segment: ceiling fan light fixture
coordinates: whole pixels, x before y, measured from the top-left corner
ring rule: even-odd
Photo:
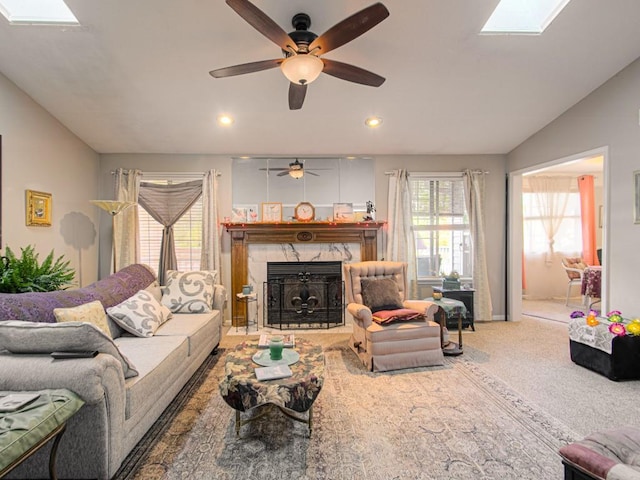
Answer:
[[[281,65],[281,69],[286,78],[291,82],[301,85],[306,85],[318,78],[324,67],[324,64],[321,59],[314,55],[305,53],[293,55],[285,59]]]
[[[302,169],[293,169],[289,171],[289,175],[293,178],[295,179],[299,179],[303,177],[304,175],[304,170]]]

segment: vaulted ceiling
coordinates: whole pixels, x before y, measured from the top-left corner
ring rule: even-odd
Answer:
[[[290,112],[287,102],[288,82],[279,69],[214,80],[208,72],[219,67],[281,57],[281,50],[242,19],[223,0],[65,0],[83,26],[78,27],[10,25],[0,17],[0,71],[99,153],[139,153],[280,154],[455,154],[507,153],[640,56],[640,2],[636,0],[573,0],[541,36],[483,36],[478,34],[498,0],[382,0],[390,12],[390,17],[351,43],[328,53],[325,57],[356,65],[387,78],[381,88],[364,87],[323,74],[309,86],[303,109]],[[311,16],[311,30],[318,34],[373,2],[364,0],[255,0],[254,4],[289,32],[293,16],[301,11]],[[373,114],[383,117],[383,125],[375,130],[364,127],[364,119]],[[221,113],[232,114],[236,123],[224,129],[215,122]]]

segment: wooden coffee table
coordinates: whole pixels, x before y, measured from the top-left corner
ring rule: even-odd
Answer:
[[[322,347],[313,344],[303,338],[296,337],[296,344],[294,348],[299,354],[300,358],[296,363],[289,365],[293,375],[290,377],[265,381],[257,381],[254,369],[260,366],[252,361],[252,357],[258,350],[258,340],[248,340],[236,346],[227,356],[225,362],[225,375],[218,386],[223,399],[236,411],[236,434],[239,435],[240,427],[263,416],[268,410],[247,419],[241,419],[241,412],[247,412],[255,408],[270,405],[275,406],[289,418],[308,425],[310,436],[312,431],[312,410],[313,404],[322,388],[325,362]]]

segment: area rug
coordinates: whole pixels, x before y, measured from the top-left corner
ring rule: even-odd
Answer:
[[[360,479],[543,479],[562,478],[563,471],[557,451],[560,446],[577,439],[577,435],[558,421],[535,408],[501,382],[464,357],[447,357],[445,366],[380,373],[366,372],[344,340],[325,343],[326,371],[324,386],[314,406],[314,428],[310,437],[306,425],[290,420],[275,409],[260,419],[242,427],[239,438],[235,432],[235,412],[219,397],[218,386],[224,364],[224,350],[209,358],[162,417],[130,455],[114,478],[118,480],[143,479]],[[323,335],[313,337],[321,344]]]

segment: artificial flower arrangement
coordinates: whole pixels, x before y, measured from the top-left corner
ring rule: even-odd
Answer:
[[[627,335],[636,336],[640,336],[640,318],[635,318],[631,320],[624,319],[620,311],[616,310],[608,312],[606,317],[598,318],[599,311],[591,310],[586,315],[586,324],[593,327],[601,323],[601,320],[608,322],[608,329],[611,334],[618,336],[623,336]],[[575,311],[570,314],[571,318],[578,318],[585,317],[585,313],[581,311]]]

